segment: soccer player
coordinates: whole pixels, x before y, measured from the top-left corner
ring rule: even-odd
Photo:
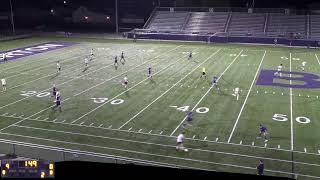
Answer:
[[[216,86],[217,85],[218,77],[216,76],[214,76],[212,82],[212,86]]]
[[[123,84],[127,90],[128,80],[127,76],[126,74],[123,80]]]
[[[259,127],[260,131],[259,136],[256,138],[264,138],[265,142],[267,142],[268,141],[266,137],[268,129],[267,131],[267,129],[265,125],[264,127],[261,123],[260,125],[260,129]]]
[[[179,151],[177,150],[182,150],[186,152],[189,150],[187,149],[183,146],[184,138],[185,140],[184,132],[183,132],[177,136],[177,143],[176,150]]]
[[[207,78],[206,74],[206,70],[203,66],[202,71],[202,76],[201,74],[200,78],[204,77]]]
[[[124,52],[122,50],[120,61],[124,66],[125,63]]]
[[[282,73],[281,73],[283,66],[281,63],[277,68],[277,72],[274,73],[274,75],[279,75],[281,78]]]
[[[115,56],[114,61],[114,65],[116,70],[117,70],[118,64],[118,58],[119,57]]]
[[[274,40],[274,45],[277,45],[277,41],[278,41],[276,37]]]
[[[3,53],[2,57],[3,55],[3,62],[6,62],[7,61],[7,57],[6,53]]]
[[[56,97],[56,93],[58,90],[55,85],[56,84],[53,84],[52,91],[52,97]]]
[[[57,72],[58,74],[61,70],[61,67],[59,61],[57,63]]]
[[[90,61],[93,60],[94,55],[93,51],[93,47],[91,50],[90,56],[91,54],[90,59]]]
[[[264,171],[264,164],[262,160],[259,160],[259,165],[257,167],[257,174],[259,175],[263,175]]]
[[[3,90],[4,91],[6,91],[6,80],[7,79],[3,78],[2,77],[1,82]]]
[[[306,62],[304,60],[302,63],[302,67],[301,68],[303,72],[305,69]]]
[[[239,99],[240,91],[239,87],[237,87],[233,90],[233,94],[232,95],[237,97],[237,102]]]
[[[53,109],[58,108],[59,108],[60,112],[62,111],[61,108],[61,100],[60,91],[57,91],[56,93],[55,100],[56,101],[54,101],[56,105],[53,107]]]
[[[192,58],[192,52],[190,51],[188,58],[188,60],[191,60]]]
[[[148,67],[148,78],[152,79],[152,68],[150,67]]]

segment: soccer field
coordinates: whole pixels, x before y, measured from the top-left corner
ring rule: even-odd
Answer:
[[[0,137],[1,141],[20,143],[30,147],[20,148],[18,153],[28,156],[40,156],[52,159],[50,154],[41,155],[41,149],[62,149],[100,156],[115,156],[160,165],[219,171],[255,174],[259,159],[264,160],[266,175],[289,177],[296,176],[300,179],[320,179],[320,110],[320,96],[317,77],[309,77],[308,84],[298,79],[304,76],[318,76],[320,71],[320,50],[262,46],[233,45],[161,42],[106,40],[70,39],[56,38],[31,38],[0,43],[0,51],[49,42],[56,43],[70,41],[77,42],[71,46],[20,58],[10,62],[0,64],[0,78],[7,78],[7,92],[0,91]],[[52,109],[54,103],[50,93],[54,83],[60,89],[62,101],[62,111]],[[177,152],[175,148],[177,135],[184,131],[187,138],[185,142],[188,152]],[[256,84],[267,80],[279,64],[283,64],[284,77],[289,79],[274,78],[269,84]],[[258,138],[260,123],[268,127],[268,143]],[[123,66],[120,62],[117,71],[113,64],[113,57],[120,54],[124,51],[126,62]],[[193,110],[193,119],[192,126],[182,127],[188,110]],[[89,67],[85,69],[84,58],[90,54],[91,47],[94,49],[94,58],[89,63]],[[235,87],[240,87],[240,96],[238,101],[232,94]],[[217,86],[210,86],[213,75],[220,77]],[[153,80],[147,77],[147,69],[151,66],[153,70]],[[121,84],[125,74],[129,81],[127,89]],[[200,78],[203,66],[206,68],[207,78]],[[9,151],[9,147],[1,144],[0,153]],[[56,63],[59,59],[62,71],[57,73]],[[300,69],[303,61],[307,62],[305,70]],[[193,51],[193,58],[188,60],[189,51]],[[291,85],[302,86],[297,89]]]

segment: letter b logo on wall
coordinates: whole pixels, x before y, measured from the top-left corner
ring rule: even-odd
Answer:
[[[259,77],[256,83],[256,85],[272,86],[284,87],[293,88],[306,88],[304,89],[311,88],[320,88],[320,77],[317,75],[309,73],[299,72],[292,72],[282,71],[281,74],[281,78],[279,75],[275,75],[276,70],[261,70]],[[292,84],[283,82],[276,82],[273,80],[285,80],[289,81],[290,80],[294,81]],[[300,83],[296,83],[297,80]],[[290,77],[290,73],[291,75],[293,77]]]

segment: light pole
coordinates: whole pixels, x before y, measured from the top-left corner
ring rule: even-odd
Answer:
[[[14,20],[13,15],[12,4],[11,0],[9,0],[10,4],[11,13],[11,17],[12,31],[14,35],[15,33]]]

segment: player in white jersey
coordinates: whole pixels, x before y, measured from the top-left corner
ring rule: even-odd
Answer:
[[[3,77],[1,80],[2,88],[3,86],[3,91],[6,91],[6,81]]]
[[[177,136],[177,141],[176,150],[182,150],[186,152],[189,150],[187,149],[183,146],[184,138],[185,140],[184,132],[183,132]]]
[[[233,90],[233,94],[232,95],[237,97],[237,100],[239,100],[240,91],[239,87],[237,87]]]
[[[88,58],[85,58],[84,63],[85,61],[85,67],[89,66],[88,65]]]
[[[281,78],[282,73],[281,73],[283,66],[281,63],[277,68],[277,72],[274,73],[274,75],[279,75]]]
[[[305,69],[305,67],[307,62],[303,61],[302,64],[301,68],[303,72]]]
[[[57,72],[59,73],[61,71],[61,67],[59,61],[57,63]]]
[[[128,83],[128,79],[126,74],[123,80],[123,83],[122,83],[125,88],[127,88]]]
[[[2,54],[3,62],[6,62],[7,60],[7,54],[5,53]]]

